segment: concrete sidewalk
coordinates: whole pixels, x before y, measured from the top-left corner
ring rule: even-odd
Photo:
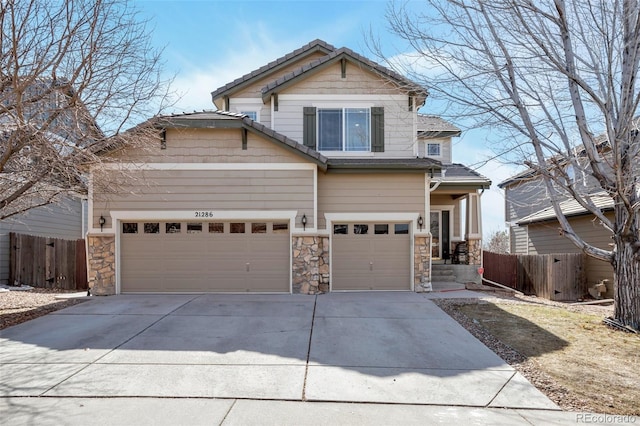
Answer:
[[[284,295],[131,295],[97,298],[0,332],[0,416],[11,424],[86,424],[89,418],[92,424],[351,424],[430,423],[525,424],[575,421],[575,414],[560,412],[557,406],[429,300],[435,297],[473,297],[479,294],[465,291],[439,294],[393,293],[335,293],[318,296]]]
[[[123,398],[8,398],[0,399],[0,410],[4,424],[11,425],[36,424],[40,426],[77,425],[192,425],[272,425],[276,426],[323,425],[329,426],[340,425],[432,425],[519,425],[568,425],[580,423],[612,423],[613,416],[545,410],[509,409],[421,405],[341,403],[231,399]],[[627,418],[629,424],[635,420]]]

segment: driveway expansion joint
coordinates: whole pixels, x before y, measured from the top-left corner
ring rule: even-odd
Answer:
[[[313,310],[310,330],[309,337],[309,341],[306,360],[304,377],[301,400],[306,402],[306,391],[307,377],[309,369],[309,365],[311,348],[312,343],[313,331],[315,319],[317,303],[317,294],[314,298],[314,306]]]

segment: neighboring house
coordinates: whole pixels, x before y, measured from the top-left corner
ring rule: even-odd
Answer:
[[[480,264],[481,226],[480,193],[491,185],[488,179],[462,165],[451,163],[451,139],[461,131],[440,118],[418,114],[428,95],[422,87],[352,51],[316,40],[212,92],[215,110],[152,118],[138,127],[154,126],[160,135],[150,150],[125,150],[110,171],[92,172],[89,195],[89,276],[93,294],[152,292],[277,292],[314,293],[328,291],[379,290],[425,291],[430,288],[431,261],[448,256],[457,242],[467,241],[471,266]],[[117,190],[98,189],[96,183],[110,180],[121,173]]]
[[[11,249],[9,232],[54,238],[71,239],[83,239],[83,203],[79,198],[69,197],[62,202],[32,209],[22,214],[0,221],[0,284],[14,284],[9,282],[9,272]]]
[[[530,169],[502,182],[498,186],[505,190],[505,216],[509,224],[510,242],[510,253],[515,254],[535,254],[580,253],[580,249],[560,233],[560,226],[553,208],[548,201],[548,193],[541,177]],[[576,233],[588,243],[600,248],[610,250],[613,243],[611,233],[602,226],[592,213],[588,212],[573,199],[565,197],[560,204],[561,209]],[[606,297],[613,297],[613,269],[612,264],[587,256],[585,273],[589,288],[604,279],[608,279]],[[576,182],[578,192],[591,194],[591,199],[605,214],[609,218],[613,220],[613,200],[603,192],[597,190],[597,184],[591,176],[573,176]]]
[[[89,139],[79,136],[98,132],[83,105],[69,107],[75,94],[65,80],[39,79],[29,79],[25,77],[15,84],[22,87],[23,93],[18,99],[14,94],[14,82],[3,84],[0,98],[0,154],[6,155],[7,150],[16,149],[9,157],[9,161],[0,168],[0,201],[21,189],[24,182],[28,182],[39,172],[37,168],[53,169],[54,157],[67,155],[73,147],[83,147]],[[10,253],[9,232],[54,238],[82,239],[86,228],[86,202],[82,201],[80,192],[84,189],[79,170],[69,167],[62,173],[55,174],[49,170],[44,174],[47,178],[36,180],[36,184],[27,190],[15,201],[7,206],[2,212],[10,217],[0,221],[0,284],[14,284],[9,282]],[[65,186],[58,186],[59,181],[63,181]],[[73,188],[69,188],[69,181],[74,183]]]

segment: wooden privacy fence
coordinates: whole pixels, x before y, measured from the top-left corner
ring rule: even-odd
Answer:
[[[10,263],[9,280],[10,284],[23,284],[41,288],[55,288],[71,290],[87,290],[87,277],[85,243],[84,239],[74,240],[69,240],[34,236],[14,233],[10,233]]]
[[[510,287],[527,294],[531,294],[551,300],[575,301],[588,295],[588,288],[585,271],[586,265],[586,255],[579,253],[571,253],[536,255],[506,255],[487,252],[483,252],[484,278]]]

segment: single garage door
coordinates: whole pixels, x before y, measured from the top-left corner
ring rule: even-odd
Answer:
[[[290,260],[290,242],[288,222],[238,221],[230,222],[121,222],[121,292],[289,292]]]
[[[409,224],[403,223],[362,223],[334,224],[332,232],[332,290],[410,290],[411,275],[410,266],[410,245]]]

